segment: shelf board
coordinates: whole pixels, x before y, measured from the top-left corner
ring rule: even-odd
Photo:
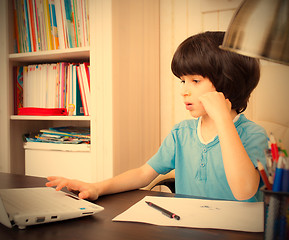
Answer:
[[[71,121],[87,121],[91,120],[91,116],[36,116],[18,115],[11,115],[10,118],[12,120],[52,120]]]
[[[36,52],[16,53],[9,54],[9,59],[10,61],[22,63],[23,62],[27,63],[28,62],[32,63],[42,61],[47,61],[51,62],[56,61],[71,61],[71,59],[76,60],[83,60],[87,61],[89,60],[90,52],[90,47],[79,47],[75,48],[71,48],[58,50],[40,51]]]

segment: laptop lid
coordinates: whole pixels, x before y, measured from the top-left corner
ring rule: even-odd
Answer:
[[[11,228],[12,228],[12,226],[7,214],[7,213],[2,200],[0,196],[0,223],[1,223],[5,226]]]
[[[53,188],[42,187],[40,188],[28,188],[6,189],[0,189],[0,197],[2,201],[1,219],[1,223],[6,226],[10,227],[17,224],[19,228],[25,228],[26,226],[45,223],[65,220],[94,214],[103,210],[103,207],[79,198],[77,196],[60,191],[57,191]]]

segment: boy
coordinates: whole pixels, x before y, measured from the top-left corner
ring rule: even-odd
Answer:
[[[102,195],[136,189],[146,186],[157,176],[175,169],[176,193],[205,197],[231,200],[262,201],[262,196],[259,189],[261,185],[260,176],[257,170],[257,159],[265,166],[265,159],[264,150],[267,146],[267,137],[264,129],[246,118],[242,113],[246,108],[251,93],[257,85],[260,77],[259,62],[255,59],[222,50],[218,46],[222,44],[224,32],[206,32],[188,38],[180,45],[174,55],[172,62],[172,71],[180,79],[183,85],[182,94],[185,106],[194,119],[181,122],[174,127],[162,144],[159,150],[147,163],[140,167],[126,172],[115,177],[98,183],[86,183],[76,180],[72,180],[60,177],[48,177],[47,186],[56,186],[57,191],[66,186],[70,190],[79,191],[79,197],[94,200]]]

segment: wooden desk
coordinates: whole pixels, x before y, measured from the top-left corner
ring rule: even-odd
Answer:
[[[112,222],[113,218],[124,211],[147,195],[154,196],[175,196],[172,194],[139,190],[100,197],[96,203],[104,207],[105,210],[93,216],[58,222],[27,227],[25,230],[20,230],[16,227],[9,229],[0,223],[0,239],[11,240],[23,239],[36,240],[94,240],[98,239],[109,240],[146,240],[163,240],[173,239],[177,240],[188,239],[197,239],[226,240],[263,239],[263,233],[252,233],[222,230],[172,227],[165,227],[139,223],[119,222]],[[43,187],[47,179],[42,178],[30,177],[12,174],[0,173],[0,188],[38,187]]]

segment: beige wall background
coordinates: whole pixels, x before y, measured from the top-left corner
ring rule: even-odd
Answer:
[[[170,63],[174,52],[179,44],[186,38],[191,35],[204,31],[214,30],[226,31],[232,17],[236,9],[242,1],[240,0],[161,0],[160,9],[160,59],[161,105],[161,140],[163,140],[169,132],[173,125],[184,119],[190,118],[183,105],[182,99],[180,95],[179,82],[172,74],[170,68]],[[244,113],[248,118],[262,125],[266,129],[268,134],[272,131],[277,139],[281,139],[288,152],[289,149],[289,109],[288,105],[289,101],[289,66],[271,63],[265,61],[261,61],[261,77],[260,82],[251,97],[248,108]]]
[[[158,150],[160,139],[159,125],[160,125],[159,72],[159,38],[160,32],[159,13],[160,9],[159,1],[153,0],[112,0],[112,11],[112,72],[113,118],[113,152],[114,156],[113,167],[113,174],[117,175],[129,169],[141,166]]]

